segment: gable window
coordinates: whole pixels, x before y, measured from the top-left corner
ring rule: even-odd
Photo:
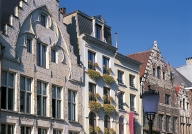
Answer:
[[[118,83],[122,83],[123,85],[123,76],[124,72],[118,70]]]
[[[75,121],[76,115],[75,117],[76,113],[76,92],[72,91],[73,90],[68,90],[68,119],[74,121]]]
[[[14,108],[14,99],[13,101],[14,95],[14,74],[9,72],[3,71],[2,70],[1,84],[2,82],[1,93],[1,107],[2,109],[13,110]]]
[[[52,86],[52,117],[57,118],[61,118],[61,88],[56,86]]]
[[[38,134],[47,134],[47,129],[43,128],[38,128]]]
[[[170,103],[170,95],[166,94],[165,95],[165,104],[169,105]]]
[[[135,87],[134,81],[135,77],[136,76],[130,75],[129,76],[130,84],[129,82],[130,86],[131,87]]]
[[[21,126],[21,134],[31,134],[31,127],[23,126]]]
[[[26,43],[27,45],[27,52],[32,53],[32,49],[31,40],[29,39],[28,38]]]
[[[94,70],[95,69],[94,65],[95,61],[95,53],[94,53],[90,51],[88,51],[88,67],[89,69],[93,69]]]
[[[130,111],[135,111],[135,95],[131,94],[130,95]]]
[[[170,120],[170,116],[167,116],[166,114],[166,131],[169,132],[170,130],[169,131]]]
[[[95,96],[94,98],[96,91],[96,85],[91,83],[89,83],[89,100],[93,101],[94,99],[95,101]]]
[[[46,110],[47,105],[46,107],[47,104],[46,102],[47,100],[47,93],[46,88],[47,90],[47,84],[41,81],[37,81],[37,114],[40,115],[46,116],[47,113],[46,112],[47,108]]]
[[[9,124],[1,124],[1,134],[14,134],[14,126]]]
[[[159,65],[157,68],[157,78],[160,79],[161,77],[161,70]]]
[[[46,16],[41,14],[41,18],[40,22],[42,26],[46,27]]]
[[[23,112],[27,113],[31,113],[31,79],[23,76],[21,76],[20,79],[20,111]]]
[[[119,105],[119,109],[120,109],[124,110],[123,106],[124,100],[123,102],[124,92],[121,92],[118,96]]]
[[[158,121],[159,129],[162,131],[163,118],[163,116],[164,115],[160,114],[159,115]]]
[[[57,63],[56,62],[56,51],[53,49],[51,49],[51,62]]]
[[[102,27],[100,25],[96,24],[95,28],[96,26],[96,38],[101,40],[102,36],[102,29],[101,31]]]
[[[108,70],[109,66],[109,59],[105,57],[103,57],[103,74],[109,74]]]
[[[45,68],[46,66],[46,46],[43,45],[39,43],[37,43],[36,52],[37,52],[36,55],[37,60],[36,58],[37,62],[37,66],[40,66]]]
[[[60,130],[53,129],[53,134],[62,134],[62,131]]]
[[[110,104],[109,98],[110,96],[110,89],[105,87],[104,87],[103,91],[104,90],[103,94],[106,96],[106,100],[104,100],[104,104]]]
[[[104,128],[108,128],[109,130],[110,126],[110,117],[107,115],[105,115],[104,118]]]

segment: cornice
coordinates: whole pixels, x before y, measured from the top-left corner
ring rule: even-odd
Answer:
[[[141,63],[139,62],[130,58],[119,53],[118,52],[115,58],[120,58],[124,60],[135,64],[139,66],[143,63]]]

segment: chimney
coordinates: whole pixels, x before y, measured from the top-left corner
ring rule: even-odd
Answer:
[[[59,11],[63,16],[64,17],[66,13],[66,8],[64,6],[63,8],[59,8]]]
[[[186,65],[192,65],[192,57],[188,57],[190,58],[186,58]]]
[[[118,47],[118,36],[116,32],[115,34],[116,46],[117,49]]]

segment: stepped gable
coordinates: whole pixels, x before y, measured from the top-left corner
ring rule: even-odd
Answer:
[[[151,54],[151,50],[147,50],[149,51],[140,52],[132,54],[127,55],[127,57],[128,57],[141,63],[142,63],[140,66],[140,77],[142,77],[143,76],[148,62],[150,54]]]

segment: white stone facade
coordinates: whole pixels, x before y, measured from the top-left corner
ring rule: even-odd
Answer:
[[[15,14],[10,16],[10,23],[5,26],[5,32],[0,35],[0,42],[5,46],[5,50],[0,69],[4,72],[11,73],[13,74],[13,102],[10,102],[14,109],[9,111],[7,107],[1,111],[1,124],[13,125],[13,134],[21,134],[21,126],[26,126],[31,128],[31,134],[38,134],[38,128],[46,129],[47,133],[52,134],[54,130],[59,130],[62,134],[66,134],[69,132],[83,133],[82,125],[83,123],[83,108],[81,98],[82,100],[82,89],[81,84],[83,80],[83,68],[76,63],[77,59],[73,52],[73,46],[71,46],[66,28],[62,21],[63,16],[59,12],[58,6],[59,4],[57,0],[27,0],[21,1],[15,9]],[[20,101],[21,97],[20,92],[20,80],[21,76],[31,79],[31,101],[30,106],[31,110],[30,113],[21,112]],[[38,115],[37,106],[37,80],[46,83],[46,104],[46,113],[45,117]],[[61,118],[52,118],[52,86],[55,85],[61,89]],[[76,94],[75,101],[75,105],[76,109],[75,114],[75,120],[71,121],[68,120],[68,90],[72,90]],[[37,44],[41,45],[40,56],[44,51],[44,55],[37,58]],[[55,52],[55,61],[52,62],[51,52],[52,48]],[[43,27],[41,15],[43,15],[45,20],[45,24]],[[30,41],[30,50],[28,50],[28,38]],[[37,59],[40,59],[39,65],[37,65]],[[46,49],[42,51],[42,45]],[[4,81],[6,77],[2,77],[2,81]],[[41,67],[43,63],[44,67]],[[2,85],[2,87],[7,85]]]

